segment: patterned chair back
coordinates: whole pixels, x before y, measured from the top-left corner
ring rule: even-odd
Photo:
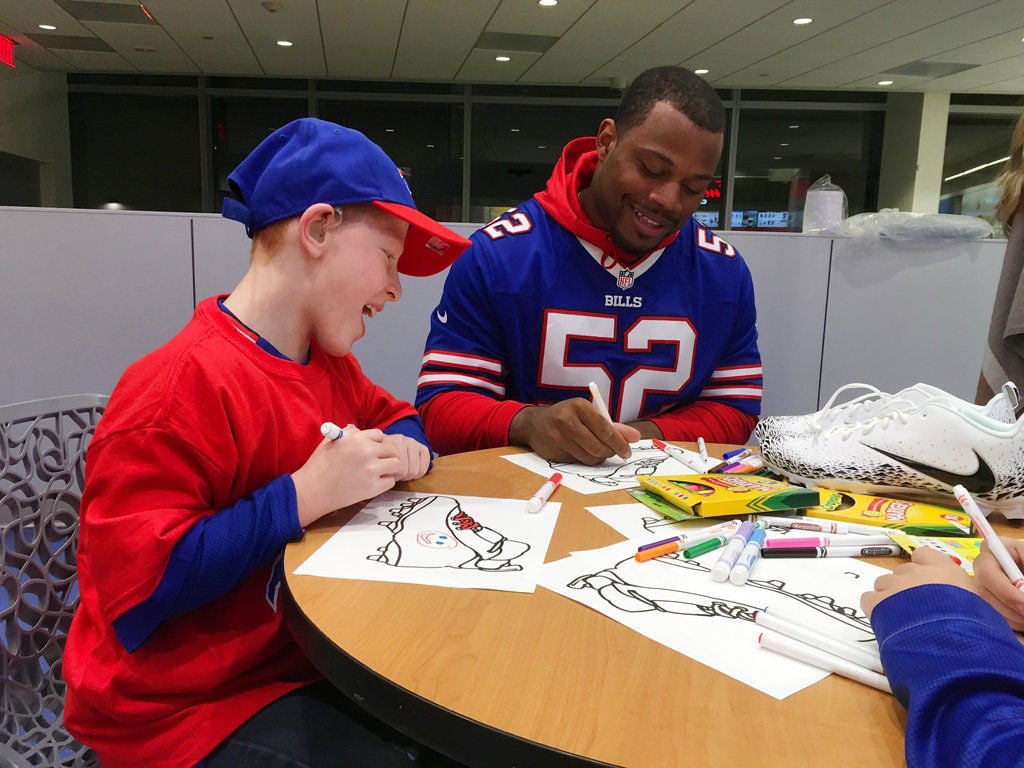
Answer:
[[[99,765],[93,753],[66,733],[63,723],[65,685],[61,669],[65,640],[79,596],[76,565],[80,502],[84,483],[85,451],[108,399],[100,395],[79,395],[0,406],[0,564],[0,626],[2,689],[0,693],[0,768],[51,766],[82,768]]]

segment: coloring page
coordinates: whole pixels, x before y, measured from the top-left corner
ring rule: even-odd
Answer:
[[[524,592],[534,591],[561,504],[549,501],[538,514],[525,513],[525,500],[391,491],[373,499],[296,570],[296,574]]]
[[[562,484],[578,493],[587,494],[600,493],[621,488],[639,487],[638,475],[673,475],[692,474],[693,470],[654,447],[650,440],[642,440],[631,445],[633,453],[629,461],[613,457],[600,464],[592,466],[578,463],[560,462],[543,459],[535,453],[508,455],[501,457],[548,479],[553,472],[560,472],[563,477]],[[698,467],[703,462],[698,453],[680,448]],[[716,465],[720,460],[710,456],[706,466]]]
[[[712,582],[709,572],[721,553],[713,551],[687,561],[680,552],[645,562],[635,561],[636,544],[628,541],[606,548],[579,553],[545,565],[539,583],[548,589],[589,606],[640,633],[779,700],[826,677],[827,672],[760,647],[756,641],[763,628],[754,623],[754,612],[767,608],[835,638],[846,640],[878,652],[869,622],[859,608],[860,597],[885,570],[854,558],[760,560],[745,586]]]

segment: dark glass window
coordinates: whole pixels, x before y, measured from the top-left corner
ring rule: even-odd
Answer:
[[[442,221],[462,222],[463,105],[438,102],[322,100],[319,109],[322,118],[360,131],[379,145],[402,170],[408,182],[418,208],[429,216]]]
[[[471,206],[469,221],[485,222],[543,189],[565,145],[573,139],[583,136],[595,136],[601,120],[614,114],[615,106],[557,106],[484,104],[473,107],[472,127]]]
[[[947,124],[939,212],[981,216],[1001,230],[1001,226],[995,219],[994,211],[999,198],[998,177],[1004,170],[1017,117],[1016,114],[990,115],[950,114]]]
[[[74,206],[82,208],[97,208],[116,203],[134,210],[172,211],[201,211],[200,162],[198,103],[194,96],[153,96],[101,93],[71,92],[68,96]]]
[[[806,110],[765,110],[747,109],[741,111],[735,173],[731,225],[732,229],[801,230],[804,199],[808,186],[826,174],[846,193],[850,215],[876,209],[884,112],[845,110],[818,111]]]

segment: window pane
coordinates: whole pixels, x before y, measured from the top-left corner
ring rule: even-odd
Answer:
[[[75,208],[96,208],[115,203],[137,210],[170,211],[201,211],[198,103],[194,96],[150,96],[101,93],[68,93],[73,177],[73,197]]]
[[[808,186],[825,174],[846,193],[850,215],[876,209],[884,115],[880,112],[794,110],[790,111],[748,109],[741,111],[733,198],[732,229],[800,230],[804,198]]]
[[[601,120],[614,114],[615,106],[569,106],[499,105],[484,104],[475,106],[472,113],[471,222],[485,222],[543,189],[566,143],[578,137],[596,135]]]
[[[1017,114],[1001,115],[950,115],[947,126],[939,212],[979,216],[986,219],[1000,231],[1000,225],[995,221],[994,210],[999,198],[997,179],[1003,170],[1007,159]]]
[[[462,179],[463,109],[461,105],[446,103],[347,101],[324,100],[320,102],[320,114],[322,118],[360,131],[379,145],[402,170],[408,182],[418,209],[437,220],[455,222],[462,221]]]

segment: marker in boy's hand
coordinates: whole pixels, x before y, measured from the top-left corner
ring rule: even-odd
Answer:
[[[291,474],[296,492],[299,522],[304,527],[330,512],[376,496],[392,488],[399,477],[407,472],[408,456],[400,456],[398,436],[387,436],[379,429],[360,430],[354,427],[345,427],[343,439],[324,438],[302,466]]]

